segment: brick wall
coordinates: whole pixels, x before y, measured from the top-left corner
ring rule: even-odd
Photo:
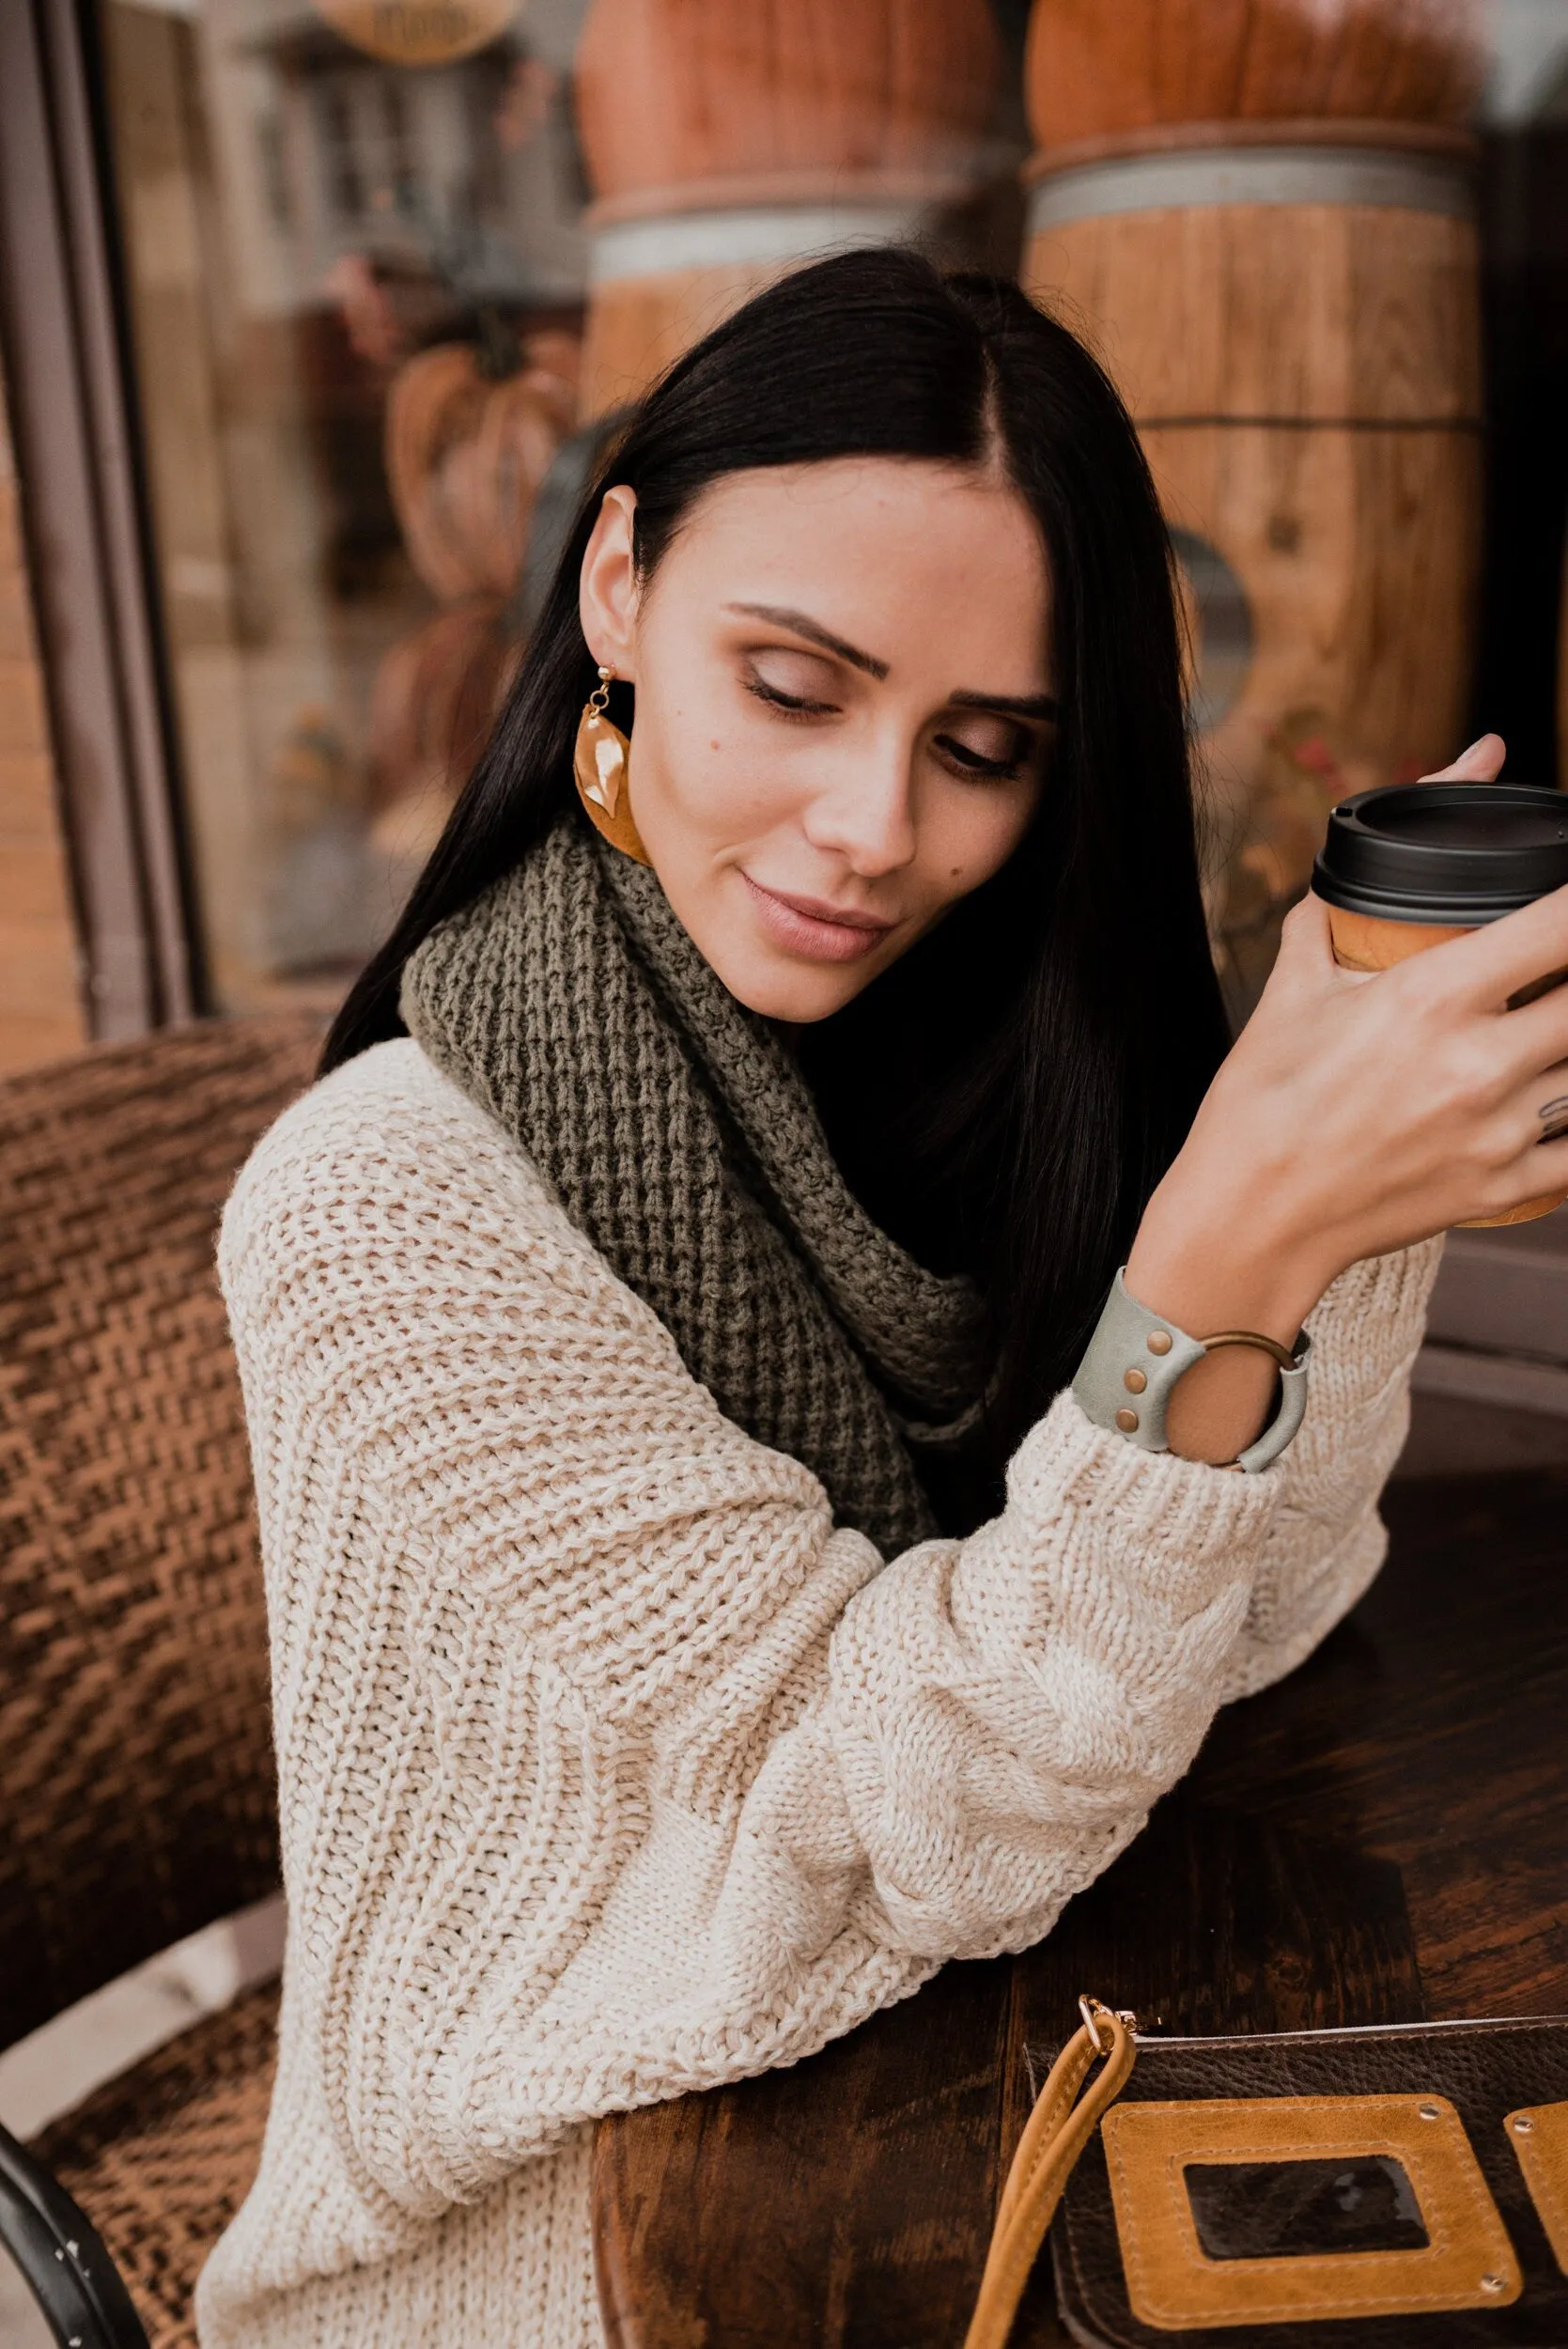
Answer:
[[[75,935],[20,522],[18,489],[5,411],[4,382],[0,379],[0,1073],[71,1052],[85,1040]]]

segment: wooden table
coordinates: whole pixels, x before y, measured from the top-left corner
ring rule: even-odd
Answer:
[[[613,2349],[954,2349],[963,2337],[1004,2170],[1030,2101],[1030,2070],[1070,2032],[1083,1989],[1183,2034],[1568,2011],[1568,1471],[1397,1485],[1388,1495],[1391,1560],[1362,1606],[1292,1679],[1219,1717],[1193,1770],[1115,1868],[1070,1906],[1049,1938],[1018,1958],[948,1967],[921,1993],[796,2068],[606,2122],[598,2130],[594,2184],[598,2257]],[[1015,2329],[1016,2349],[1064,2342],[1041,2262]]]

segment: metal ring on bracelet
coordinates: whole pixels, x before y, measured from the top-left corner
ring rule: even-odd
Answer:
[[[1184,1374],[1209,1352],[1238,1344],[1266,1352],[1280,1368],[1281,1397],[1273,1421],[1232,1466],[1253,1474],[1278,1458],[1297,1433],[1304,1416],[1310,1341],[1303,1332],[1293,1349],[1259,1332],[1222,1330],[1206,1339],[1192,1338],[1166,1317],[1155,1315],[1127,1294],[1119,1269],[1095,1330],[1073,1382],[1073,1392],[1089,1419],[1145,1451],[1167,1451],[1166,1416],[1171,1394]]]
[[[1246,1330],[1225,1330],[1197,1341],[1207,1354],[1221,1348],[1239,1346],[1255,1348],[1270,1355],[1283,1372],[1297,1368],[1298,1357],[1296,1352],[1265,1334]]]

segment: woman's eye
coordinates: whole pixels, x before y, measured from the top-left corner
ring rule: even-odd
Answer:
[[[770,706],[792,714],[821,714],[831,709],[832,705],[787,693],[758,677],[748,679],[748,690],[758,699]]]
[[[983,748],[974,742],[951,734],[937,735],[934,745],[950,765],[965,774],[980,778],[1009,779],[1018,776],[1027,763],[1034,739],[1020,729],[1014,729],[1006,741],[992,739]]]
[[[754,660],[747,664],[744,680],[747,691],[765,704],[791,716],[815,716],[833,713],[840,705],[829,697],[831,675],[828,664],[809,656],[780,652],[772,657],[766,670]]]

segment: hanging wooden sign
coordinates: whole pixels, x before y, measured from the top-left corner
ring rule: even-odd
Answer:
[[[517,0],[316,0],[318,12],[347,41],[381,61],[409,67],[434,66],[460,59],[485,47],[505,30],[517,12]]]

